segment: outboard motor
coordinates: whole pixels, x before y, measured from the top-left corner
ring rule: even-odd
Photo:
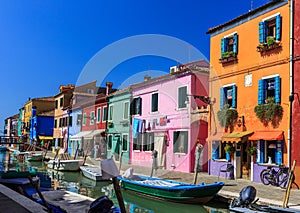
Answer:
[[[231,208],[236,207],[246,207],[250,205],[254,200],[256,196],[256,189],[252,186],[248,186],[246,187],[245,187],[241,190],[239,198],[236,198],[231,201],[230,206]]]
[[[107,196],[102,196],[97,199],[90,204],[90,208],[88,212],[89,213],[110,213],[112,212],[112,208],[114,204],[113,203]]]

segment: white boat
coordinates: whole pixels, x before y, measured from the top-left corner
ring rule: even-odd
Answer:
[[[92,166],[80,166],[80,168],[84,176],[88,178],[93,180],[98,181],[102,180],[102,174],[101,169],[100,167]]]
[[[25,154],[25,159],[28,161],[42,161],[44,156],[42,153],[30,153],[26,155]]]
[[[50,169],[52,169],[60,171],[76,171],[80,170],[80,166],[84,165],[83,164],[83,160],[80,159],[76,160],[64,160],[57,159],[53,160],[49,160],[47,164],[47,167]]]

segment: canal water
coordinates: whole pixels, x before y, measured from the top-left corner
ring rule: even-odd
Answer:
[[[0,152],[0,170],[3,171],[17,169],[21,171],[25,171],[33,169],[39,172],[41,179],[41,187],[49,187],[49,185],[57,189],[62,189],[84,195],[95,199],[106,194],[117,206],[118,203],[111,183],[107,181],[94,181],[87,178],[82,175],[81,172],[63,172],[51,170],[47,170],[43,162],[19,162],[14,154],[7,152]],[[122,190],[122,194],[125,202],[125,206],[128,213],[178,213],[176,212],[185,213],[221,213],[230,212],[225,204],[213,202],[203,205],[191,204],[185,204],[163,201],[148,197],[146,198],[129,191]]]

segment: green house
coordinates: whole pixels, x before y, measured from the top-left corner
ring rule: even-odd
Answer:
[[[130,99],[131,95],[129,89],[119,90],[115,92],[108,96],[108,111],[107,134],[107,158],[113,157],[115,161],[120,161],[122,156],[122,163],[128,164],[130,161],[130,143],[129,145],[130,139]]]

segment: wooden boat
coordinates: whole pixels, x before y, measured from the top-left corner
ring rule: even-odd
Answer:
[[[28,161],[42,161],[44,156],[42,153],[30,153],[27,155],[25,155],[25,159]]]
[[[101,169],[100,167],[92,166],[80,166],[80,170],[81,170],[83,175],[88,178],[93,180],[98,181],[102,180],[102,174]]]
[[[47,166],[48,168],[60,171],[79,171],[81,166],[83,165],[83,160],[80,159],[76,160],[63,160],[57,159],[55,160],[49,160],[47,164]]]
[[[267,213],[265,212],[272,213],[293,213],[300,213],[300,210],[295,209],[291,208],[285,208],[274,206],[259,205],[255,204],[257,205],[251,205],[251,207],[230,207],[230,212],[250,213]]]
[[[129,179],[119,176],[118,179],[120,182],[122,188],[146,195],[151,196],[162,199],[167,200],[185,203],[206,203],[212,199],[221,189],[224,186],[224,182],[217,182],[210,184],[204,184],[204,183],[197,185],[182,182],[178,182],[170,180],[167,180],[159,178],[154,178],[146,176],[139,176],[135,175]]]
[[[36,175],[36,171],[35,170],[25,171],[7,170],[9,171],[1,171],[0,173],[0,177],[1,177],[0,181],[1,183],[2,179],[9,179],[24,178],[28,178],[28,176],[34,176]]]

